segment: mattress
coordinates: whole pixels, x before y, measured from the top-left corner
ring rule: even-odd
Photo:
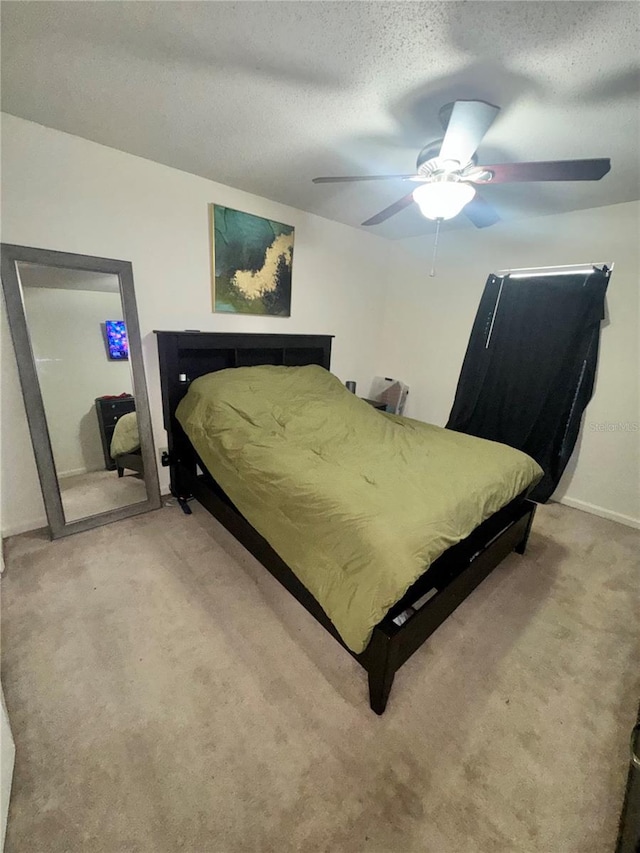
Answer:
[[[245,518],[263,536],[319,602],[349,648],[359,654],[367,645],[374,627],[436,558],[538,480],[543,472],[529,456],[510,447],[376,410],[346,390],[338,379],[319,366],[292,367],[262,366],[223,370],[195,379],[175,414],[204,464]]]

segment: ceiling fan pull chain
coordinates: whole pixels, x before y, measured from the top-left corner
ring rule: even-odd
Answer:
[[[435,265],[437,253],[440,228],[441,222],[443,221],[441,217],[436,220],[436,231],[433,252],[432,262],[432,266],[431,270],[429,274],[430,277],[435,277]]]

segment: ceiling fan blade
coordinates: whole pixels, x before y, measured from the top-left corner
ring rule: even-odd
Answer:
[[[475,197],[464,207],[463,212],[471,221],[476,227],[481,228],[487,227],[497,223],[501,219],[495,210],[483,197],[476,193]]]
[[[413,194],[412,192],[399,200],[372,217],[361,224],[364,226],[376,225],[386,220],[409,206],[413,201]]]
[[[386,180],[395,179],[404,180],[408,180],[420,178],[420,176],[413,174],[407,174],[403,175],[379,175],[357,176],[322,177],[312,178],[312,183],[356,182],[359,181]]]
[[[450,115],[446,126],[446,130],[439,157],[446,160],[454,160],[464,165],[469,162],[501,108],[482,101],[470,101],[459,100],[452,105],[445,105],[440,111],[441,121],[445,121],[450,109]]]
[[[599,180],[610,171],[611,163],[609,158],[556,161],[527,162],[480,166],[482,170],[492,172],[494,176],[488,181],[480,181],[477,183],[492,183],[551,181],[562,181]]]

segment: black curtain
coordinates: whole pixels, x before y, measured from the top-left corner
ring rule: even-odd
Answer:
[[[606,268],[602,271],[541,275],[520,278],[489,276],[474,323],[447,428],[507,444],[532,456],[546,472],[530,497],[544,503],[551,496],[566,466],[578,436],[582,414],[592,394],[596,370],[601,321],[604,317],[604,302],[610,271]]]

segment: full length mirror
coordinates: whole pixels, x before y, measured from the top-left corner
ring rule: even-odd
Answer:
[[[66,534],[157,507],[160,502],[130,263],[12,246],[3,246],[3,283],[20,376],[49,523],[54,537]]]
[[[128,350],[118,275],[22,263],[17,263],[30,338],[44,406],[65,519],[66,523],[147,500]]]

